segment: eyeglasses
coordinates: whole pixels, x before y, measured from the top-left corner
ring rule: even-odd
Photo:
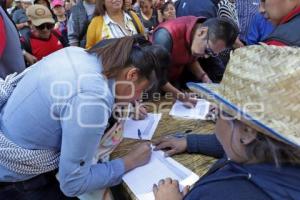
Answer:
[[[209,44],[209,32],[207,32],[207,39],[206,44],[207,42],[205,49],[204,48],[204,53],[210,57],[216,57],[219,55],[213,51]]]
[[[50,30],[54,27],[54,24],[49,23],[45,23],[43,24],[39,25],[41,26],[37,26],[35,27],[39,30],[44,30],[46,27],[49,31]]]

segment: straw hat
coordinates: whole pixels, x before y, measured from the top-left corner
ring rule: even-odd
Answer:
[[[253,128],[276,139],[292,145],[300,146],[300,48],[270,46],[262,45],[256,45],[238,49],[233,52],[222,81],[220,84],[211,84],[187,83],[188,87],[193,91],[203,94],[207,97],[212,99],[220,106],[222,110],[236,117]]]

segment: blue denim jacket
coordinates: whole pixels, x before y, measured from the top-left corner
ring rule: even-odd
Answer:
[[[69,47],[58,51],[46,57],[34,65],[32,68],[18,84],[5,106],[2,110],[0,115],[1,127],[6,137],[18,145],[25,148],[32,149],[54,149],[61,152],[59,167],[59,174],[60,186],[63,192],[69,196],[76,196],[83,193],[97,189],[108,187],[119,183],[125,171],[124,163],[122,159],[117,159],[106,163],[93,165],[92,160],[99,142],[107,126],[108,121],[114,102],[114,96],[112,88],[113,80],[108,80],[101,74],[102,68],[101,62],[96,56],[88,54],[84,49],[77,47]],[[14,173],[3,166],[0,166],[0,182],[13,182],[25,180],[33,177]]]

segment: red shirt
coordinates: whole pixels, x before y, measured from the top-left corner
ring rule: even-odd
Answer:
[[[40,60],[44,57],[54,52],[63,48],[63,46],[57,37],[52,33],[51,33],[50,37],[48,40],[34,37],[35,36],[31,35],[30,40],[32,52],[32,55],[36,57],[39,61]]]
[[[2,16],[0,16],[0,58],[1,58],[5,48],[6,44],[6,35],[4,23]]]

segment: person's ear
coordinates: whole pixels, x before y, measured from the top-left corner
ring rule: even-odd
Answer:
[[[130,69],[126,72],[125,79],[128,81],[136,82],[139,78],[139,70],[137,68],[133,67],[130,67],[132,68],[128,68]]]
[[[198,37],[203,38],[201,39],[205,39],[207,37],[208,31],[208,27],[200,27],[197,31],[196,33]]]
[[[241,124],[241,128],[242,132],[240,139],[241,144],[246,145],[250,144],[252,142],[256,139],[257,135],[258,134],[256,130],[248,126],[243,124],[242,126]]]

